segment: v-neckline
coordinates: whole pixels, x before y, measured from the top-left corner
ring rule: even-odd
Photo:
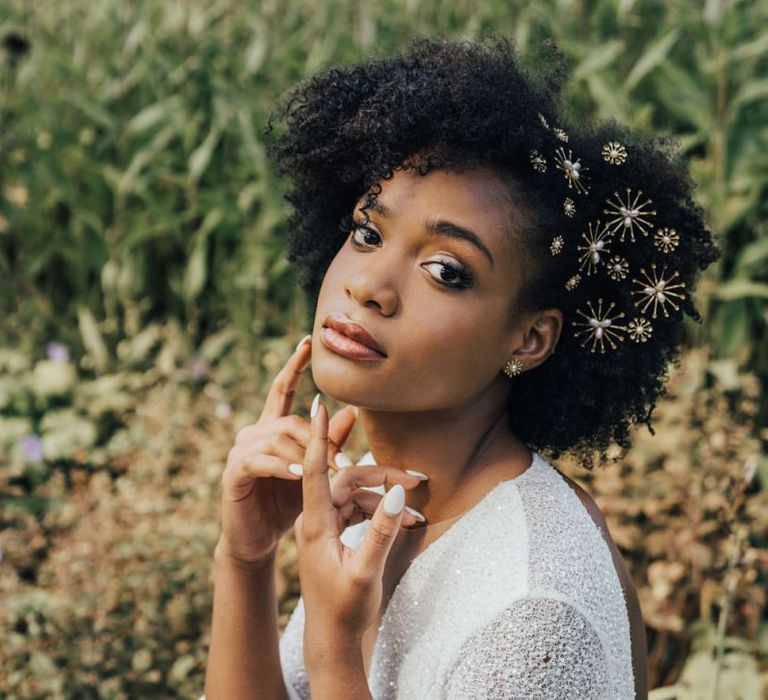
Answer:
[[[499,492],[502,487],[518,481],[530,473],[538,466],[542,464],[543,459],[536,450],[531,449],[532,461],[526,469],[513,477],[498,482],[484,494],[482,498],[461,514],[453,524],[449,527],[436,539],[429,544],[413,558],[405,571],[395,586],[382,614],[378,632],[386,619],[391,608],[398,598],[398,594],[404,587],[416,568],[424,565],[424,562],[435,556],[435,552],[445,548],[450,542],[450,538],[446,539],[451,532],[454,538],[461,524],[466,522],[468,516],[477,511]],[[380,634],[377,634],[372,650],[371,664],[380,640]]]

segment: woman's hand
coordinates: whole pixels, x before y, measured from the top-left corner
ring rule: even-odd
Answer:
[[[327,409],[319,402],[319,393],[314,399],[310,430],[310,441],[305,455],[303,486],[304,509],[295,522],[300,581],[305,608],[305,653],[310,658],[327,658],[337,652],[332,647],[335,639],[346,647],[360,643],[364,631],[377,619],[382,599],[383,587],[382,580],[386,559],[403,520],[406,478],[415,487],[420,478],[401,471],[399,476],[387,471],[388,477],[397,481],[377,505],[365,536],[357,550],[344,546],[339,537],[345,525],[345,506],[336,507],[327,472],[329,427]],[[345,469],[336,478],[344,475]]]
[[[222,531],[217,547],[217,553],[244,565],[257,565],[275,551],[280,538],[293,524],[302,509],[302,476],[289,471],[290,464],[302,465],[310,438],[309,421],[290,413],[297,385],[311,357],[310,335],[300,342],[295,351],[273,380],[261,414],[257,422],[238,431],[234,446],[230,449],[221,480],[222,502]],[[356,414],[353,406],[346,406],[334,415],[328,429],[328,448],[325,454],[326,466],[337,468],[335,460],[340,454],[339,466],[352,463],[339,451],[354,425]]]

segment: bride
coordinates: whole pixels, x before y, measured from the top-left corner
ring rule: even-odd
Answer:
[[[401,55],[325,71],[302,83],[286,97],[267,128],[269,152],[279,172],[291,177],[288,255],[313,303],[313,327],[274,379],[258,422],[239,431],[222,476],[222,532],[214,554],[214,605],[205,690],[208,700],[240,698],[641,698],[647,695],[644,628],[635,589],[595,502],[548,461],[568,453],[588,468],[614,444],[626,449],[632,424],[646,423],[682,341],[684,314],[700,319],[690,295],[699,274],[719,253],[691,196],[692,184],[684,165],[661,138],[642,136],[616,124],[580,124],[567,121],[559,105],[563,71],[530,73],[520,66],[510,41],[495,38],[481,42],[414,41]],[[302,595],[281,639],[278,632],[274,579],[277,542],[290,527],[296,534]],[[295,390],[308,365],[318,390],[307,420],[292,412]],[[370,451],[355,464],[342,448],[355,422],[361,423]],[[323,396],[347,405],[330,417]]]

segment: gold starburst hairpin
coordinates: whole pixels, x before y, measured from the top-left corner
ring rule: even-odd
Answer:
[[[668,303],[676,312],[680,308],[673,299],[681,300],[685,298],[684,294],[677,291],[685,287],[685,282],[673,282],[680,274],[676,271],[669,277],[665,279],[666,265],[662,270],[661,274],[657,274],[656,264],[652,262],[652,277],[648,275],[645,269],[641,268],[640,273],[644,276],[645,280],[633,278],[633,282],[639,285],[640,289],[633,290],[632,293],[641,296],[633,304],[638,308],[642,306],[641,310],[644,314],[652,303],[653,305],[652,319],[657,319],[657,309],[660,305],[665,317],[669,316],[667,308]]]
[[[545,129],[549,129],[549,125],[545,117],[540,113],[538,113],[538,117],[542,125]]]
[[[645,342],[650,338],[652,332],[652,326],[650,322],[643,317],[637,317],[628,323],[627,330],[629,335],[636,343]]]
[[[612,208],[603,210],[603,214],[608,214],[614,217],[608,221],[613,233],[621,232],[620,242],[624,242],[625,233],[629,233],[631,242],[635,243],[635,226],[646,237],[651,223],[646,217],[656,215],[656,211],[645,209],[653,202],[650,198],[640,204],[642,193],[639,189],[633,200],[631,188],[626,187],[626,201],[622,200],[618,192],[614,192],[615,202],[612,198],[605,201]]]
[[[657,231],[654,237],[654,243],[657,248],[665,253],[671,253],[679,244],[679,236],[674,228],[663,227],[657,230]]]
[[[629,270],[629,266],[627,260],[616,254],[607,264],[607,272],[610,278],[616,281],[618,281],[626,278]]]
[[[542,173],[546,172],[547,166],[547,162],[545,158],[536,150],[532,150],[530,153],[530,161],[534,170],[538,172]]]
[[[583,173],[590,168],[582,167],[580,159],[573,159],[572,152],[569,148],[567,157],[563,147],[559,147],[556,151],[556,158],[555,156],[556,167],[564,172],[564,175],[568,182],[569,188],[574,188],[583,193],[587,193],[589,189],[585,182],[589,179]]]
[[[560,128],[553,128],[553,132],[558,139],[564,142],[568,142],[569,140],[568,134],[564,130]]]
[[[583,328],[574,332],[574,336],[586,335],[585,340],[580,344],[583,348],[591,340],[590,352],[594,353],[596,348],[599,344],[601,354],[605,352],[605,341],[607,340],[612,349],[616,349],[617,343],[624,340],[623,332],[627,330],[626,326],[615,323],[626,315],[622,312],[611,318],[610,313],[616,305],[613,301],[603,314],[603,301],[601,297],[598,301],[598,309],[596,313],[591,302],[587,302],[590,314],[577,309],[576,313],[587,320],[582,322],[574,321],[572,325]]]
[[[577,273],[568,279],[565,284],[565,288],[570,291],[571,291],[577,287],[581,280],[581,275]]]
[[[559,254],[563,250],[564,244],[564,240],[563,236],[559,235],[552,239],[550,246],[550,251],[553,256]]]
[[[598,220],[594,226],[592,222],[588,222],[588,232],[583,232],[582,237],[587,245],[579,245],[577,250],[584,251],[579,257],[580,268],[583,272],[586,268],[587,277],[594,272],[601,261],[601,255],[610,253],[610,249],[607,247],[612,237],[612,233]]]
[[[564,201],[563,208],[565,215],[571,218],[574,216],[576,209],[574,202],[571,198],[566,198]]]
[[[610,141],[602,147],[602,154],[605,161],[613,165],[619,165],[624,163],[627,158],[627,151],[623,145],[616,141]]]

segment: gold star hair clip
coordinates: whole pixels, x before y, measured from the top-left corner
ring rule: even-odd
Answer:
[[[652,223],[647,217],[656,216],[656,211],[647,209],[652,202],[651,198],[641,202],[642,192],[638,190],[633,199],[631,188],[626,187],[626,200],[622,199],[618,192],[614,192],[613,197],[605,201],[610,208],[604,209],[602,213],[614,216],[608,222],[613,233],[620,232],[620,239],[623,243],[625,234],[629,234],[631,242],[635,243],[635,227],[643,236],[647,236]]]
[[[588,179],[583,172],[590,169],[586,167],[582,167],[580,159],[574,159],[570,148],[568,151],[568,155],[566,156],[564,147],[560,146],[556,151],[555,162],[558,169],[562,170],[567,181],[568,181],[569,189],[574,188],[578,191],[585,194],[590,190],[586,182]]]
[[[661,274],[657,274],[656,263],[651,263],[652,272],[650,276],[643,267],[639,272],[645,279],[633,278],[633,282],[640,287],[631,292],[640,296],[634,303],[637,308],[642,307],[641,310],[644,314],[652,303],[653,305],[652,318],[657,319],[657,310],[660,306],[665,317],[669,318],[667,304],[677,312],[680,308],[675,299],[682,301],[685,297],[685,293],[678,291],[685,287],[685,282],[674,282],[679,275],[676,270],[671,276],[666,277],[666,265],[662,270]]]
[[[626,315],[622,312],[614,316],[610,315],[616,303],[611,301],[607,309],[603,312],[603,298],[598,298],[598,311],[593,308],[592,302],[588,300],[587,305],[590,313],[586,313],[580,310],[575,311],[586,321],[573,321],[572,326],[583,329],[574,331],[574,336],[578,337],[582,335],[587,336],[580,346],[585,347],[591,341],[590,353],[594,353],[599,345],[601,355],[605,353],[605,340],[610,345],[611,349],[616,349],[619,343],[624,340],[624,333],[628,327],[615,323]]]
[[[613,165],[620,165],[627,161],[627,152],[625,147],[620,143],[616,141],[610,141],[602,147],[602,154],[605,161]]]
[[[597,268],[601,261],[603,253],[607,255],[610,251],[608,246],[613,235],[610,230],[598,220],[593,227],[593,222],[588,222],[588,232],[582,233],[582,237],[586,244],[577,246],[579,251],[584,251],[579,258],[580,267],[581,271],[586,271],[587,276],[591,275]]]
[[[538,150],[532,150],[530,153],[530,161],[533,168],[536,172],[542,173],[546,172],[547,168],[547,162],[545,158],[540,154]]]
[[[671,253],[679,244],[680,239],[678,234],[674,228],[663,227],[665,228],[659,228],[654,237],[654,245],[660,250],[665,253]]]

